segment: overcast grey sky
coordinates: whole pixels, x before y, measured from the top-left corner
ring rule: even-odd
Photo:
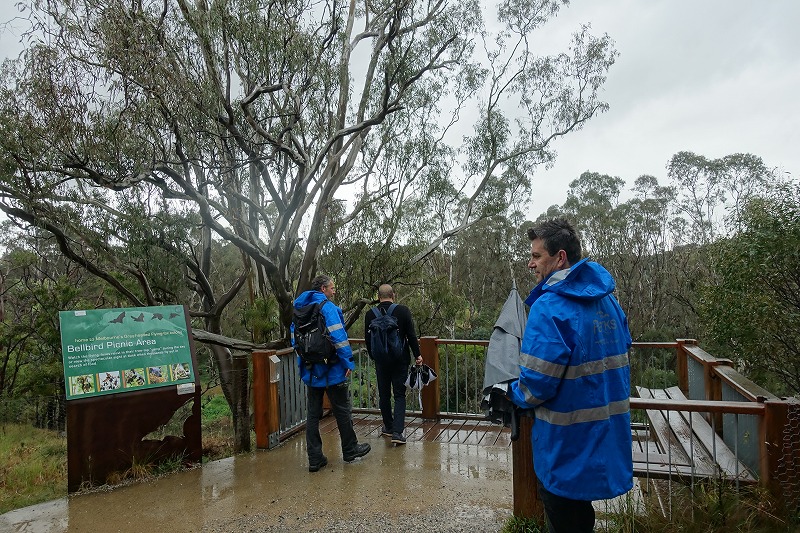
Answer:
[[[762,157],[768,166],[780,167],[797,178],[800,174],[800,135],[796,122],[800,114],[800,30],[800,0],[574,0],[541,31],[541,39],[554,47],[547,52],[566,49],[571,35],[583,23],[591,23],[595,34],[607,33],[614,39],[620,55],[610,73],[603,95],[611,110],[589,122],[582,131],[568,135],[554,145],[559,155],[552,170],[538,169],[533,175],[534,192],[529,216],[533,219],[550,205],[564,203],[569,182],[587,170],[617,176],[630,183],[643,173],[653,175],[666,185],[666,165],[672,155],[686,149],[713,159],[742,151]],[[17,54],[19,32],[25,25],[12,23],[0,30],[0,50],[4,56]],[[8,21],[17,14],[13,0],[0,0],[0,22]]]
[[[651,174],[667,185],[666,166],[672,155],[685,149],[713,159],[740,152],[761,156],[766,164],[790,172],[796,180],[800,174],[800,135],[797,120],[800,116],[800,2],[793,0],[574,0],[545,31],[561,40],[581,23],[590,22],[595,33],[608,33],[615,41],[620,54],[609,75],[603,95],[611,109],[589,122],[582,131],[568,135],[557,143],[558,159],[551,170],[535,172],[531,219],[551,205],[564,203],[569,182],[587,170],[620,177],[630,183],[642,174]]]

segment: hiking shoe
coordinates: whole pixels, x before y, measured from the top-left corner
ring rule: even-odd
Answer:
[[[309,472],[316,472],[328,464],[328,459],[324,456],[322,456],[321,460],[317,463],[309,463]]]
[[[392,434],[391,442],[394,444],[398,445],[402,445],[406,444],[406,439],[403,435],[398,433],[393,433],[395,434]]]
[[[390,437],[393,435],[392,431],[388,428],[386,426],[382,426],[381,436]]]
[[[360,443],[356,445],[353,455],[348,455],[343,457],[343,460],[348,463],[353,461],[357,458],[365,456],[371,449],[370,443]]]

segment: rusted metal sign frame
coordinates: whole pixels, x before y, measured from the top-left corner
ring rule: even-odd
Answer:
[[[186,463],[201,462],[202,456],[201,411],[199,373],[195,348],[191,332],[188,309],[184,306],[184,313],[194,376],[194,391],[186,393],[184,385],[157,388],[67,401],[67,430],[68,492],[75,492],[85,485],[104,484],[112,473],[124,473],[135,465],[156,464],[164,460],[179,457]],[[191,401],[191,414],[183,421],[183,435],[167,436],[160,440],[143,439],[149,434],[167,423],[177,411]]]

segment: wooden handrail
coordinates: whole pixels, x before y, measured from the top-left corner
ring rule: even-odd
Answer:
[[[674,341],[670,342],[633,342],[632,345],[633,348],[639,348],[656,349],[660,348],[665,349],[674,349],[678,347],[678,343]]]
[[[725,366],[718,366],[713,369],[715,374],[722,382],[742,396],[752,402],[758,402],[766,400],[778,400],[778,397],[739,373],[738,371],[731,367]]]
[[[486,340],[480,340],[458,339],[444,339],[436,338],[436,345],[459,345],[482,346],[488,346],[490,341]]]
[[[664,409],[674,411],[701,412],[705,413],[710,412],[716,413],[733,414],[764,415],[765,407],[763,403],[749,402],[715,401],[703,400],[682,400],[632,398],[630,400],[630,407],[633,409]]]
[[[458,345],[481,346],[488,346],[489,342],[488,340],[453,339],[444,339],[436,337],[430,337],[435,339],[435,344],[440,345]],[[365,338],[349,338],[349,342],[352,344],[365,344]],[[665,344],[663,343],[652,343],[655,344]],[[643,344],[650,344],[648,343],[640,343]]]
[[[733,363],[730,359],[724,358],[717,358],[707,352],[698,346],[686,345],[684,348],[688,355],[697,361],[703,364],[713,365],[732,365]]]

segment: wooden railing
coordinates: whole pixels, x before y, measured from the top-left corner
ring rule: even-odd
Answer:
[[[689,400],[690,407],[704,400],[713,408],[706,409],[717,432],[731,449],[741,450],[742,459],[758,477],[760,484],[770,489],[776,495],[783,490],[780,483],[779,474],[785,463],[800,464],[800,457],[796,446],[785,446],[787,440],[799,440],[788,431],[790,414],[795,418],[798,413],[798,403],[793,400],[779,398],[739,373],[729,359],[716,358],[701,349],[695,340],[676,340],[676,349],[679,386]],[[753,412],[746,412],[745,406],[751,408]]]
[[[686,399],[631,398],[631,411],[680,413],[702,413],[703,418],[733,453],[737,461],[744,463],[761,484],[778,495],[785,488],[778,474],[788,461],[800,466],[800,453],[797,445],[786,446],[787,439],[792,439],[790,422],[796,424],[800,414],[797,402],[778,398],[738,373],[730,360],[715,358],[700,348],[694,340],[681,339],[673,342],[633,344],[633,358],[638,350],[661,349],[674,350],[678,386]],[[258,448],[270,448],[304,427],[305,405],[304,388],[300,382],[293,352],[288,349],[279,351],[261,351],[253,353],[255,431]],[[472,418],[482,416],[476,412],[452,412],[447,407],[447,398],[458,398],[462,390],[476,398],[480,398],[482,386],[482,371],[472,386],[468,384],[472,370],[459,367],[453,380],[449,378],[451,369],[441,364],[452,365],[449,352],[459,347],[473,347],[480,350],[473,353],[483,364],[487,341],[452,340],[424,337],[419,340],[424,361],[441,377],[421,390],[422,418],[435,420],[444,417]],[[514,514],[518,516],[542,516],[542,511],[534,488],[536,481],[531,459],[530,431],[532,419],[523,418],[520,439],[513,443]],[[363,355],[363,339],[350,339],[354,351]],[[368,375],[370,362],[357,357],[360,369]],[[377,405],[368,405],[359,409],[374,411]]]

